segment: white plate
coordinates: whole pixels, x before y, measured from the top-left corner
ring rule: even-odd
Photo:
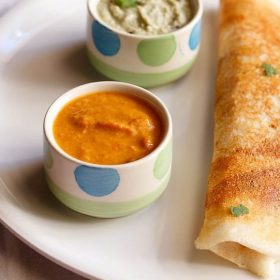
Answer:
[[[25,242],[44,255],[60,264],[85,276],[107,279],[200,279],[214,280],[256,279],[249,273],[239,269],[211,253],[194,249],[193,243],[199,231],[203,217],[209,162],[211,157],[212,135],[213,95],[215,80],[217,44],[217,16],[218,0],[204,1],[205,7],[201,51],[193,69],[188,75],[176,82],[153,90],[167,105],[172,115],[174,123],[174,166],[170,184],[164,195],[153,206],[126,218],[108,220],[96,219],[81,215],[65,208],[48,191],[42,171],[42,126],[44,114],[52,101],[67,90],[80,84],[106,79],[90,68],[85,53],[85,28],[86,12],[85,1],[54,0],[26,1],[0,21],[0,59],[7,62],[2,65],[0,74],[0,175],[2,179],[0,183],[0,217],[3,223]],[[35,22],[39,23],[33,28]]]

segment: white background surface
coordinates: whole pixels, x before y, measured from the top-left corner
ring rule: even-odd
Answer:
[[[1,0],[0,5],[0,15],[2,15],[8,10],[11,8],[21,0]]]

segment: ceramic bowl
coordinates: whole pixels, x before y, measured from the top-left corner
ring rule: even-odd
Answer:
[[[91,216],[109,218],[124,216],[130,214],[147,206],[158,198],[164,191],[168,183],[171,171],[172,155],[172,124],[170,115],[167,109],[164,105],[158,98],[148,91],[142,88],[129,84],[117,82],[99,82],[82,85],[67,92],[60,97],[51,105],[46,114],[44,122],[44,166],[48,185],[53,194],[64,204],[70,208],[77,211]],[[164,131],[164,136],[159,146],[153,151],[145,157],[133,162],[119,165],[101,165],[84,162],[70,156],[61,149],[56,142],[53,133],[53,124],[57,115],[64,105],[75,98],[92,93],[102,92],[103,91],[124,92],[136,96],[150,103],[162,119]]]
[[[132,83],[144,87],[153,87],[168,83],[177,79],[184,75],[192,66],[197,56],[200,44],[202,8],[202,0],[191,0],[195,13],[192,19],[188,24],[177,30],[171,33],[153,36],[146,36],[134,35],[115,30],[103,22],[99,17],[96,8],[98,0],[88,0],[87,44],[88,54],[91,63],[97,70],[106,76],[114,80]]]

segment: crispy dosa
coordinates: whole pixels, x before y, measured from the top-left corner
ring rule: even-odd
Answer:
[[[221,0],[219,42],[219,60],[216,89],[214,140],[214,148],[208,181],[208,189],[205,206],[205,217],[203,226],[195,244],[198,249],[208,249],[220,256],[263,277],[271,276],[275,268],[275,263],[280,257],[280,74],[280,7],[277,0]]]

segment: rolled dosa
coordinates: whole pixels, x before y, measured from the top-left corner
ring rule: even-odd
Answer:
[[[275,268],[275,263],[280,257],[280,74],[280,8],[277,0],[221,0],[219,42],[219,61],[216,86],[215,119],[214,134],[214,150],[208,180],[208,188],[205,206],[205,214],[204,223],[195,244],[198,249],[208,249],[220,256],[263,277],[268,277],[272,275]]]

